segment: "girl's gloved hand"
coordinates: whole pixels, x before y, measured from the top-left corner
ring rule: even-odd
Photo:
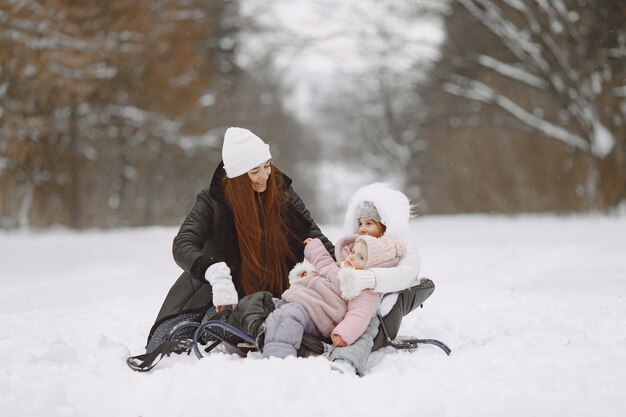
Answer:
[[[357,270],[349,268],[341,268],[338,274],[338,278],[340,282],[341,297],[346,300],[351,300],[355,298],[365,289],[373,289],[376,284],[375,274],[368,270]]]

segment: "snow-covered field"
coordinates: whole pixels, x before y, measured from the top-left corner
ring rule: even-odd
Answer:
[[[367,376],[358,379],[331,371],[325,358],[267,360],[257,357],[243,359],[218,353],[200,361],[191,356],[168,357],[147,375],[130,371],[124,362],[127,355],[142,353],[146,335],[166,292],[179,273],[169,251],[176,228],[74,232],[59,230],[38,233],[0,232],[0,416],[182,416],[187,415],[288,416],[622,416],[626,403],[626,214],[615,216],[534,216],[512,217],[471,216],[425,217],[413,220],[423,257],[423,274],[436,282],[437,290],[425,306],[407,317],[400,333],[442,339],[454,350],[449,358],[434,346],[407,353],[387,348],[372,355]],[[322,227],[332,239],[338,238],[339,227]]]

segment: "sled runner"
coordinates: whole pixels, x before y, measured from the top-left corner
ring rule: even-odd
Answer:
[[[384,342],[383,347],[389,346],[398,349],[417,349],[419,345],[428,344],[436,346],[441,349],[449,356],[452,350],[444,343],[435,339],[408,338],[400,337],[392,338],[389,333],[383,318],[379,311],[377,315],[380,323],[380,330],[384,337]],[[400,292],[398,293],[409,292],[415,292],[415,298],[412,303],[416,307],[423,308],[423,304],[430,296],[434,291],[434,283],[429,278],[423,278],[419,284],[406,290]],[[383,298],[388,295],[387,293]]]
[[[271,293],[261,292],[240,299],[240,308],[233,310],[227,309],[218,313],[209,310],[201,322],[188,321],[180,323],[171,330],[166,341],[152,352],[141,355],[129,357],[126,362],[133,371],[146,372],[150,370],[164,357],[174,353],[178,354],[183,353],[191,354],[192,350],[199,360],[222,343],[228,352],[245,356],[248,352],[262,349],[264,330],[263,321],[273,309]],[[436,339],[403,338],[391,339],[383,318],[379,315],[380,325],[384,338],[383,347],[388,346],[398,349],[417,349],[420,345],[427,344],[437,346],[450,356],[451,350],[447,345]],[[421,307],[434,291],[434,283],[429,279],[425,278],[417,285],[399,293],[409,292],[412,297],[412,308]],[[324,351],[322,341],[305,333],[298,356],[321,355]],[[194,329],[193,338],[179,339],[179,335],[189,332]]]

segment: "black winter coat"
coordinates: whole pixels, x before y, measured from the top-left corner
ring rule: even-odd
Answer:
[[[223,190],[222,178],[226,175],[221,162],[214,174],[209,188],[199,193],[194,206],[184,221],[173,243],[173,253],[175,261],[183,270],[182,274],[170,289],[149,334],[149,341],[157,326],[165,320],[183,313],[203,312],[212,306],[212,290],[210,285],[205,279],[205,273],[209,266],[218,262],[225,262],[231,270],[234,285],[240,298],[244,296],[239,274],[240,264],[240,254],[233,214],[226,200]],[[304,247],[303,242],[307,237],[320,238],[330,253],[334,255],[334,246],[322,233],[311,217],[302,200],[291,186],[291,179],[283,174],[286,191],[289,195],[285,217],[285,223],[291,230],[294,237],[290,243],[302,260]],[[284,277],[286,284],[289,277]],[[280,293],[273,296],[280,297]]]

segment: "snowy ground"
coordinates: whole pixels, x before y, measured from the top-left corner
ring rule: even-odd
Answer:
[[[454,350],[450,358],[432,346],[411,353],[385,349],[372,355],[367,377],[360,378],[334,373],[324,358],[268,360],[257,357],[242,359],[219,353],[200,361],[191,356],[167,358],[149,374],[130,372],[124,361],[127,355],[142,353],[146,335],[167,290],[179,272],[169,253],[175,229],[167,228],[75,233],[61,230],[39,233],[0,232],[0,415],[5,416],[180,416],[189,415],[284,416],[420,416],[619,416],[626,408],[626,215],[568,217],[497,217],[475,216],[424,217],[414,221],[423,257],[423,275],[433,278],[438,288],[424,307],[406,318],[400,333],[442,339]],[[338,227],[326,227],[322,230],[335,239]]]

